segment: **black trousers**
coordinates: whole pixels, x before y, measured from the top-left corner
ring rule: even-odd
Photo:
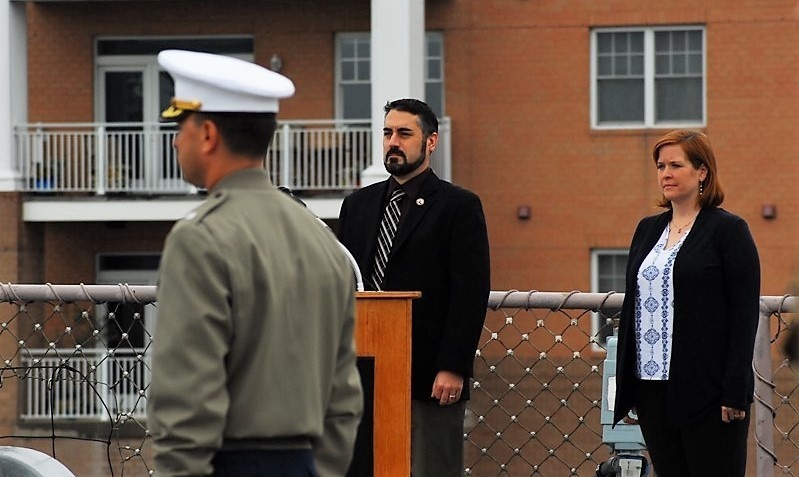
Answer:
[[[746,466],[748,429],[750,421],[750,408],[745,409],[746,415],[745,419],[724,423],[721,418],[721,406],[711,410],[698,421],[676,427],[670,424],[666,411],[666,397],[668,389],[668,381],[658,381],[638,380],[636,391],[636,408],[642,432],[657,477],[705,477],[710,476],[745,477]]]
[[[213,477],[318,477],[314,465],[312,451],[308,450],[249,450],[221,451],[216,454],[212,460],[214,470]]]

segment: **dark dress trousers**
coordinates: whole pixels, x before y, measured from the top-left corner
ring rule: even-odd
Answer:
[[[741,218],[717,207],[702,208],[677,255],[673,266],[674,303],[673,345],[666,402],[667,422],[673,427],[697,421],[709,413],[721,414],[721,405],[746,410],[753,400],[753,373],[751,365],[759,314],[760,268],[757,250],[746,222]],[[638,271],[644,259],[656,243],[673,214],[670,210],[659,215],[648,217],[640,221],[631,243],[627,266],[625,296],[620,320],[617,363],[617,390],[613,422],[621,420],[636,403],[636,385],[635,300]]]
[[[468,378],[472,377],[475,352],[485,317],[490,285],[489,249],[485,219],[479,197],[471,192],[440,179],[431,171],[423,177],[416,197],[409,197],[410,202],[397,231],[385,271],[382,287],[384,291],[421,291],[423,296],[412,303],[412,399],[429,400],[436,374],[442,369],[463,375],[465,380],[461,398],[469,398]],[[339,218],[338,237],[356,259],[363,275],[366,290],[373,289],[370,278],[374,261],[378,229],[387,199],[388,180],[360,189],[344,199]]]

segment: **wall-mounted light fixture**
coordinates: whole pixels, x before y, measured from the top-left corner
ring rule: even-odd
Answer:
[[[531,218],[531,207],[528,205],[521,205],[517,207],[517,218],[520,220],[527,220]]]
[[[279,73],[281,72],[283,65],[283,61],[281,57],[275,52],[270,59],[269,66],[269,70]]]
[[[776,218],[777,214],[777,208],[776,204],[772,204],[766,203],[768,204],[762,204],[761,209],[761,216],[765,219],[771,220]]]

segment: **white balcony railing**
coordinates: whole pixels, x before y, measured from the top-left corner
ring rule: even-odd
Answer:
[[[149,358],[144,349],[138,350],[95,349],[87,348],[73,354],[74,350],[69,350],[68,356],[54,356],[53,349],[27,349],[21,358],[22,367],[28,370],[24,382],[28,398],[21,416],[25,419],[93,419],[103,421],[115,420],[120,416],[144,418],[146,405],[145,391],[150,381],[150,365],[144,360]]]
[[[16,151],[16,167],[22,179],[22,190],[30,192],[107,194],[116,193],[149,195],[166,194],[195,194],[198,190],[183,181],[172,144],[175,133],[174,124],[148,123],[35,123],[15,127]],[[360,173],[373,161],[371,148],[373,129],[368,121],[334,120],[296,120],[280,122],[267,157],[266,165],[274,182],[298,191],[323,191],[346,192],[360,187]],[[449,120],[445,117],[441,122],[439,146],[433,160],[433,167],[441,177],[450,180]]]

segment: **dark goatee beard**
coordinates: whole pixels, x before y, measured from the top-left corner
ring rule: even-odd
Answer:
[[[392,147],[386,154],[384,161],[385,168],[388,173],[394,176],[404,176],[409,174],[418,169],[424,162],[424,156],[423,152],[415,162],[408,162],[404,153],[398,149]],[[406,160],[402,162],[389,162],[388,157],[392,155],[397,155]]]
[[[398,163],[384,163],[386,171],[390,174],[396,176],[404,176],[409,174],[418,169],[423,163],[424,159],[420,157],[417,161],[410,163],[406,162]]]

